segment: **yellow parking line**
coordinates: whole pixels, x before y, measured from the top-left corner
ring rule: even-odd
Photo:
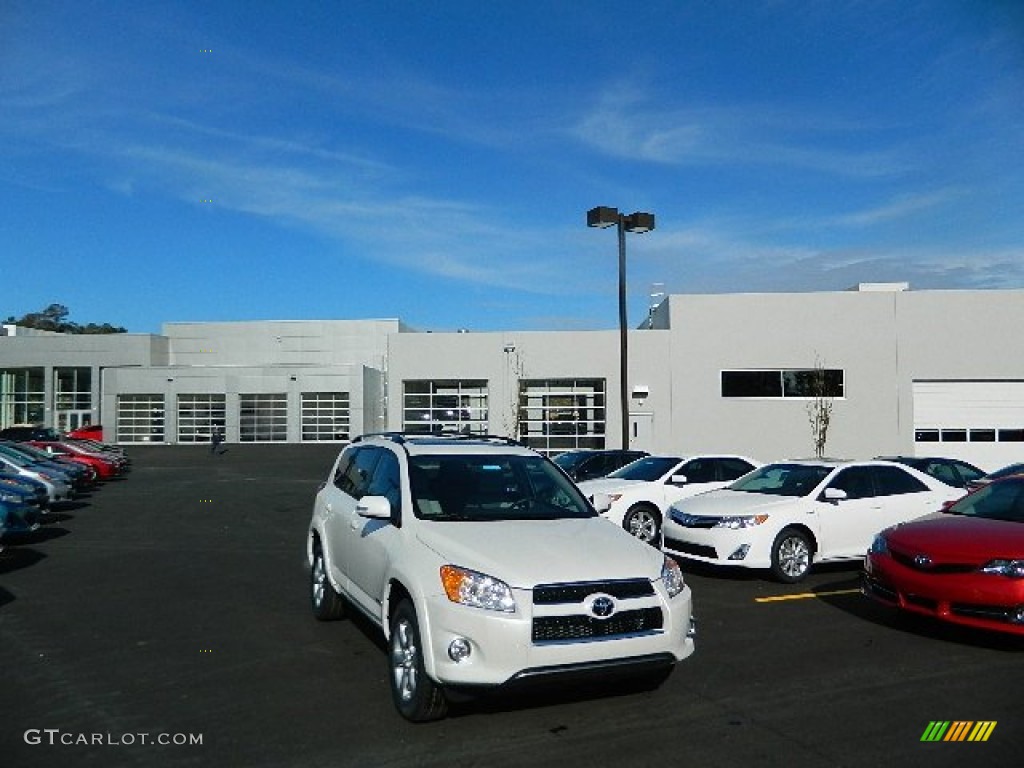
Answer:
[[[817,598],[827,596],[859,593],[861,589],[846,589],[842,590],[829,591],[810,593],[804,593],[766,597],[760,598],[755,598],[755,602],[763,603]]]

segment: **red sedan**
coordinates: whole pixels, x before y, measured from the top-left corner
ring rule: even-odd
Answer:
[[[862,590],[867,596],[904,610],[967,626],[1024,635],[1024,476],[1015,476],[993,482],[957,501],[942,513],[887,529],[877,536],[865,559]]]
[[[115,462],[112,457],[105,457],[83,449],[73,443],[62,441],[32,441],[28,444],[44,450],[54,456],[74,461],[91,467],[96,473],[99,479],[104,480],[116,477],[121,474],[122,470]]]

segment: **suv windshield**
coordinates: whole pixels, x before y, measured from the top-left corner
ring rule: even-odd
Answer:
[[[760,468],[728,486],[729,490],[773,495],[797,497],[805,496],[814,490],[832,471],[834,467],[819,465],[791,464],[772,464]]]
[[[656,481],[676,466],[681,463],[682,459],[677,457],[660,457],[652,456],[637,460],[608,475],[609,478],[644,481],[651,482]]]
[[[573,484],[549,462],[540,456],[518,455],[421,455],[409,457],[410,483],[416,516],[425,520],[448,521],[477,521],[582,518],[596,517],[596,514]]]

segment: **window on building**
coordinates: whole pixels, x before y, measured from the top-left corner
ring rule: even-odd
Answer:
[[[226,410],[225,394],[179,394],[177,400],[177,415],[178,427],[177,442],[182,443],[196,443],[209,442],[215,428],[224,431]]]
[[[577,448],[604,448],[606,417],[605,394],[605,379],[550,379],[546,380],[524,380],[520,382],[519,407],[519,437],[535,450],[546,453],[556,453]]]
[[[817,397],[840,398],[844,396],[844,371],[840,369],[772,369],[768,370],[734,370],[721,372],[721,397],[734,398],[812,398]]]
[[[54,368],[54,385],[55,403],[57,411],[87,410],[91,409],[91,367],[77,367],[73,368]]]
[[[988,427],[982,428],[919,428],[915,430],[915,442],[953,442],[957,443],[968,442],[1024,442],[1024,429],[999,429]]]
[[[483,434],[488,433],[488,403],[487,382],[483,380],[408,380],[403,383],[403,431],[413,433],[452,432]]]
[[[45,415],[45,368],[0,369],[0,428],[20,424],[43,424]]]
[[[253,393],[255,394],[239,394],[239,442],[283,442],[287,440],[287,393]]]
[[[122,394],[117,396],[116,439],[117,443],[142,443],[165,442],[165,403],[164,396],[160,394]]]
[[[301,438],[303,442],[325,442],[346,441],[350,439],[350,397],[348,392],[304,392],[301,396]]]

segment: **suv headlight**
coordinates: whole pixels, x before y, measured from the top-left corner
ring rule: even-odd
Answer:
[[[451,565],[443,565],[440,570],[440,576],[447,597],[453,602],[477,608],[512,613],[516,612],[516,605],[511,589],[505,582],[490,576],[470,570]]]
[[[715,524],[714,528],[723,528],[735,530],[754,527],[764,523],[770,517],[766,514],[759,514],[757,515],[735,516],[729,516],[723,517]]]
[[[981,567],[980,571],[987,574],[1000,575],[1017,579],[1024,579],[1024,560],[995,559]]]
[[[883,532],[878,534],[876,534],[869,548],[869,553],[874,554],[886,554],[888,550],[887,540]]]
[[[685,587],[682,570],[676,561],[669,556],[665,556],[661,572],[661,578],[668,594],[670,598],[675,596],[682,592]]]

